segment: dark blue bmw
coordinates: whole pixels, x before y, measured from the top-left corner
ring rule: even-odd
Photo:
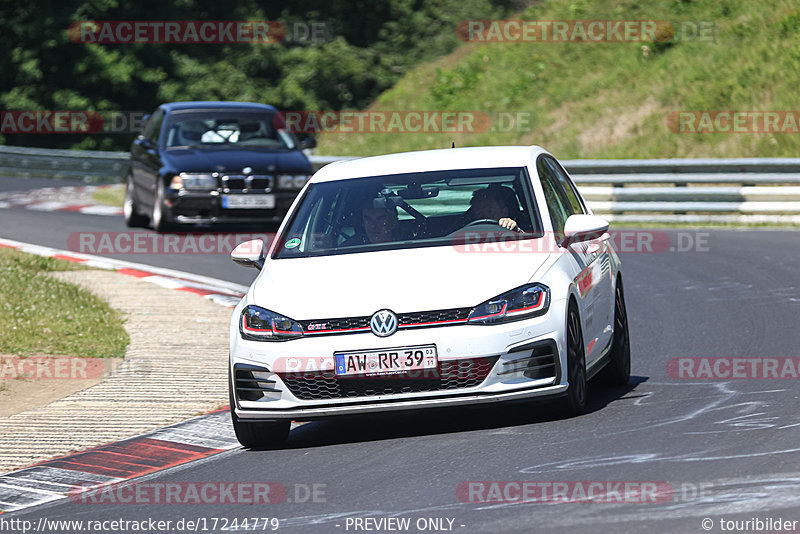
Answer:
[[[132,143],[130,167],[126,180],[124,214],[126,223],[130,228],[149,225],[159,232],[175,229],[180,225],[200,223],[259,223],[268,224],[280,222],[298,193],[311,175],[311,165],[302,150],[317,145],[312,137],[302,142],[280,127],[277,109],[268,105],[252,103],[203,101],[163,104],[145,120],[142,132]]]

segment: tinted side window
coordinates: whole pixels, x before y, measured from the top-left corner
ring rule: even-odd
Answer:
[[[553,159],[545,156],[544,159],[552,171],[553,175],[558,181],[565,195],[571,209],[571,214],[586,214],[574,186],[566,173],[560,165]]]
[[[158,140],[162,123],[165,115],[162,110],[156,110],[150,118],[144,128],[143,133],[144,136],[149,139],[155,144]]]
[[[559,240],[563,237],[563,233],[566,220],[572,213],[572,209],[560,184],[549,165],[545,162],[544,158],[538,158],[537,167],[544,193],[548,211],[551,218],[556,239]]]

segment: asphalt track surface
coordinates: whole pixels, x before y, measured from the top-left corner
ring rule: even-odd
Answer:
[[[86,504],[62,501],[3,516],[8,519],[89,520],[199,519],[261,517],[280,518],[279,532],[360,532],[346,518],[409,518],[410,528],[399,532],[423,532],[415,522],[421,518],[452,519],[452,532],[722,532],[720,521],[759,519],[800,520],[800,390],[797,379],[686,380],[669,376],[666,362],[676,357],[799,357],[800,277],[797,270],[800,233],[793,231],[701,231],[704,247],[693,252],[623,253],[632,349],[632,380],[628,387],[609,389],[592,384],[590,413],[565,419],[555,401],[403,415],[376,416],[309,423],[294,430],[285,449],[262,451],[235,450],[149,476],[146,482],[271,481],[285,485],[288,499],[269,505],[228,504]],[[456,488],[465,481],[584,481],[666,481],[674,492],[659,503],[473,503],[460,501]],[[0,236],[63,249],[69,232],[124,229],[119,218],[0,209]],[[119,257],[246,284],[255,273],[234,266],[225,255]],[[307,500],[305,488],[315,484],[324,493]]]

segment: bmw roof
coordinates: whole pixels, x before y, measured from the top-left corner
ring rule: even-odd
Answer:
[[[187,102],[174,102],[162,104],[160,108],[168,112],[198,109],[244,109],[263,110],[277,112],[277,110],[274,106],[259,103],[227,101],[189,101]]]

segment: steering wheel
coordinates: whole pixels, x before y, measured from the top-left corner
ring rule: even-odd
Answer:
[[[498,220],[490,219],[486,218],[488,219],[479,219],[471,222],[467,224],[462,228],[465,228],[481,224],[489,224],[500,225]]]

